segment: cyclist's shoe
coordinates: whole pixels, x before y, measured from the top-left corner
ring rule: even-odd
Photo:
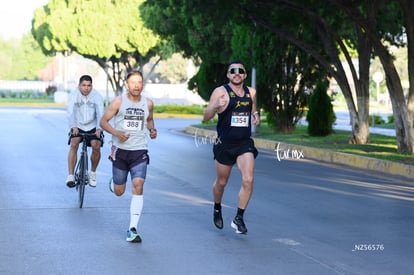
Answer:
[[[96,176],[96,172],[92,172],[92,170],[89,174],[89,186],[92,187],[96,187],[97,183]]]
[[[138,235],[135,228],[132,228],[127,231],[127,236],[126,241],[131,242],[137,243],[142,242],[142,240],[139,234]]]
[[[236,231],[236,233],[241,234],[247,234],[247,229],[244,223],[243,218],[244,217],[236,216],[232,222],[231,225]]]
[[[67,180],[66,178],[66,183],[67,187],[71,188],[75,187],[76,183],[75,185],[75,179],[74,175],[68,175]]]
[[[114,192],[114,187],[113,178],[110,178],[109,183],[109,189],[113,194]]]
[[[218,229],[222,229],[223,227],[223,222],[221,210],[214,209],[214,215],[213,213],[214,218],[213,220],[215,225]]]

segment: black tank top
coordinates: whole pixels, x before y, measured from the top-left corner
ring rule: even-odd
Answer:
[[[223,85],[227,92],[229,96],[230,100],[228,105],[226,109],[218,115],[217,131],[219,139],[223,141],[230,140],[238,141],[237,140],[249,139],[251,135],[251,120],[252,100],[247,86],[243,85],[244,92],[244,96],[242,97],[237,96],[235,92],[231,88],[228,84]]]

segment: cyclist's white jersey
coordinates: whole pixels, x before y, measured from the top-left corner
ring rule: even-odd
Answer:
[[[125,132],[129,134],[129,138],[124,142],[120,142],[119,138],[114,135],[112,137],[113,146],[114,145],[121,149],[128,150],[144,150],[148,149],[147,132],[147,119],[149,115],[148,105],[147,100],[144,96],[141,96],[141,100],[138,102],[133,102],[129,100],[125,92],[122,97],[121,105],[117,113],[114,118],[114,129]]]
[[[88,96],[83,96],[78,89],[70,93],[67,105],[67,109],[69,128],[76,127],[82,130],[87,131],[91,130],[94,128],[99,128],[100,120],[103,114],[103,99],[99,92],[92,90]]]

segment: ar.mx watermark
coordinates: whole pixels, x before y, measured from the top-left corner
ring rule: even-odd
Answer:
[[[281,148],[281,144],[279,142],[275,147],[274,151],[276,152],[276,156],[278,161],[280,161],[284,159],[300,159],[304,158],[304,154],[302,150],[299,150],[287,148]]]
[[[194,134],[194,139],[195,145],[197,148],[201,145],[217,144],[221,142],[219,138],[218,139],[216,134],[214,134],[205,136],[203,135],[198,135],[197,132],[197,127]]]

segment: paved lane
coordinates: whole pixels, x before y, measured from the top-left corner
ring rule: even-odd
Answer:
[[[107,159],[110,144],[105,144],[98,172],[98,185],[95,189],[87,188],[84,209],[78,209],[76,192],[65,187],[67,146],[66,119],[63,109],[0,108],[0,124],[4,127],[1,135],[0,196],[0,274],[409,274],[414,272],[412,259],[414,243],[414,186],[404,178],[395,178],[320,163],[306,158],[297,160],[291,159],[279,161],[274,151],[261,151],[257,161],[255,192],[244,218],[250,234],[243,236],[237,235],[229,226],[235,210],[240,177],[235,169],[224,197],[224,230],[216,230],[212,223],[211,184],[215,177],[210,144],[204,144],[196,137],[182,133],[185,126],[199,121],[179,119],[156,119],[159,138],[150,142],[150,163],[144,197],[144,208],[139,230],[143,237],[143,244],[132,244],[125,241],[126,230],[129,223],[130,191],[120,199],[108,191],[107,181],[111,174],[110,163]]]

